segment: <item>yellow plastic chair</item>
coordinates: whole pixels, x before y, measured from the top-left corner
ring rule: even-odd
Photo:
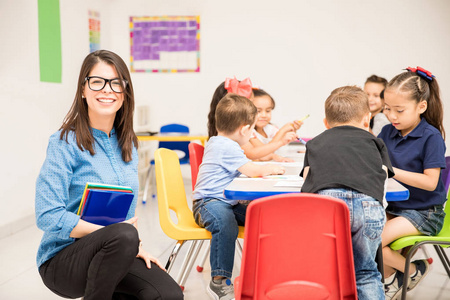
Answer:
[[[205,229],[196,224],[191,210],[188,205],[187,199],[178,156],[175,151],[163,148],[160,148],[155,151],[155,167],[158,205],[160,224],[163,231],[167,236],[178,241],[177,242],[170,255],[166,264],[165,268],[169,273],[182,246],[188,241],[193,241],[184,260],[176,281],[183,290],[186,281],[201,247],[201,242],[211,239],[211,233]],[[240,226],[238,237],[243,238],[244,234],[244,227]],[[171,211],[175,212],[178,222],[173,221],[170,214]]]

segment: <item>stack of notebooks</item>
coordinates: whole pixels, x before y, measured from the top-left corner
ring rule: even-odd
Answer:
[[[121,222],[125,220],[134,196],[132,188],[123,186],[119,186],[96,183],[87,183],[83,194],[77,214],[85,221],[96,224],[106,226],[115,223]]]

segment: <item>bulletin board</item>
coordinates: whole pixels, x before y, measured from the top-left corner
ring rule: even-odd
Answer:
[[[89,38],[90,52],[93,52],[100,49],[100,16],[99,12],[90,10],[89,13]]]
[[[151,16],[149,17],[130,17],[130,44],[131,48],[130,67],[131,72],[168,72],[172,73],[181,72],[200,72],[200,16]]]

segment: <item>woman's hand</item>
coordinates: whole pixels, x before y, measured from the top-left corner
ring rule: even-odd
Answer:
[[[141,258],[145,262],[148,269],[152,268],[151,267],[151,262],[155,263],[155,264],[163,270],[166,271],[165,269],[159,261],[159,260],[151,255],[140,246],[139,247],[139,252],[136,257]]]

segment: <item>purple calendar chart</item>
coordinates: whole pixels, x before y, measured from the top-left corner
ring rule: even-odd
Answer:
[[[200,53],[199,49],[200,37],[200,20],[199,16],[163,16],[161,17],[130,17],[130,43],[131,47],[130,68],[131,72],[200,72]]]

